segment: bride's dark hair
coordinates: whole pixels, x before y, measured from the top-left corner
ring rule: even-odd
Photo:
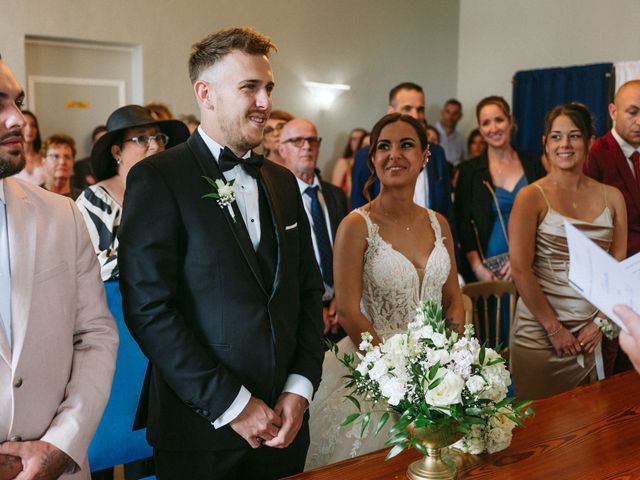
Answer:
[[[369,189],[375,181],[377,177],[373,163],[373,159],[377,150],[377,143],[383,128],[390,124],[400,121],[404,122],[413,127],[420,141],[422,151],[425,151],[428,147],[427,135],[425,126],[420,122],[411,116],[399,113],[390,113],[381,118],[374,126],[370,135],[371,142],[367,158],[367,164],[371,173],[364,186],[363,194],[369,203],[371,200]]]

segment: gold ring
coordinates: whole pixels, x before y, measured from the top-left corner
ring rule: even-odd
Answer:
[[[583,347],[584,347],[584,343],[583,342],[579,342],[580,346]]]

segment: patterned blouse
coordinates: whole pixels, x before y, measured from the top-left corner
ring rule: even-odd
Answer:
[[[102,186],[91,185],[77,198],[76,203],[83,216],[100,265],[101,277],[103,281],[119,278],[119,271],[117,261],[118,242],[117,233],[121,218],[121,207]]]

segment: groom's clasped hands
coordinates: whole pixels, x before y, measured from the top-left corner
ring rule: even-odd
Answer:
[[[287,448],[295,438],[302,424],[304,413],[308,405],[307,399],[290,391],[281,394],[273,410],[261,400],[252,396],[242,412],[230,424],[231,428],[248,442],[252,448],[258,448],[261,444],[274,448]]]

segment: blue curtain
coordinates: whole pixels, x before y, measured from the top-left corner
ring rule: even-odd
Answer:
[[[594,115],[597,136],[603,135],[611,127],[608,112],[608,104],[611,99],[611,90],[613,83],[613,63],[603,63],[583,66],[520,71],[514,76],[513,99],[513,113],[518,128],[514,138],[514,145],[523,151],[538,154],[542,153],[541,138],[544,127],[544,117],[548,111],[557,105],[574,101],[580,102],[586,105]]]

